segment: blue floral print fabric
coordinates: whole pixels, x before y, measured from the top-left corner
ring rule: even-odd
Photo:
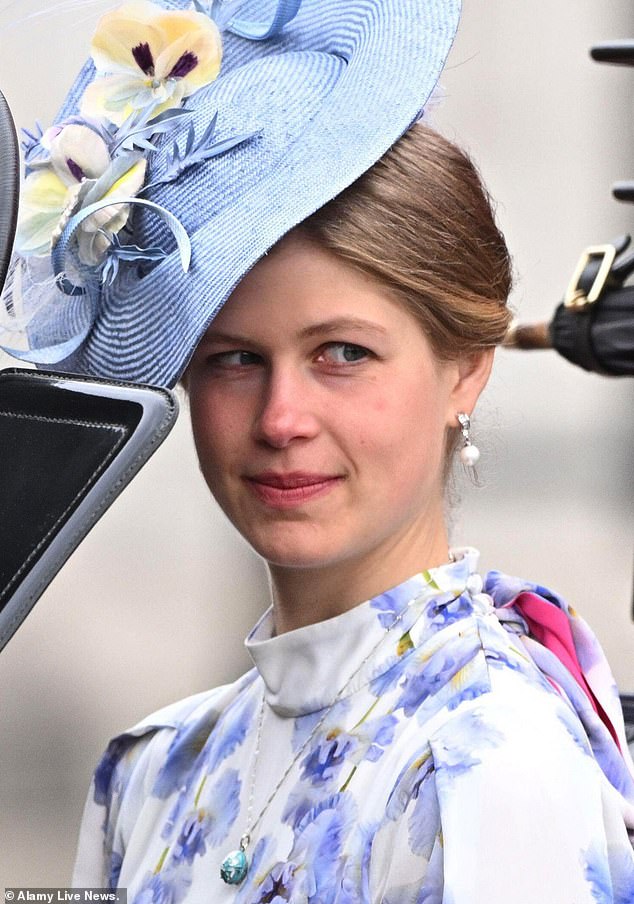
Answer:
[[[459,904],[535,904],[634,904],[634,853],[627,831],[634,829],[634,777],[622,732],[616,690],[595,637],[571,608],[545,588],[492,572],[483,581],[478,575],[476,550],[464,549],[451,564],[425,572],[335,618],[275,637],[271,610],[265,614],[246,641],[256,667],[237,682],[168,707],[112,741],[96,771],[85,810],[74,878],[75,887],[126,888],[129,904]],[[570,624],[576,655],[599,708],[551,650],[534,639],[513,600],[527,591],[563,611]],[[239,886],[223,883],[219,866],[253,821],[247,876]]]

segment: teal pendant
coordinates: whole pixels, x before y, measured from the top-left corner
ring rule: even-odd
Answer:
[[[242,848],[229,853],[222,862],[220,873],[222,880],[226,883],[232,885],[237,885],[241,883],[247,875],[248,869],[248,862],[246,854]]]

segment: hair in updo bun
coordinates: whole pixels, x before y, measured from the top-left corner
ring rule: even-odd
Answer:
[[[417,317],[439,360],[451,360],[501,344],[512,316],[506,304],[512,283],[511,261],[506,243],[496,224],[491,200],[472,161],[461,149],[422,123],[416,124],[373,166],[354,183],[302,223],[299,228],[303,234],[379,281]]]

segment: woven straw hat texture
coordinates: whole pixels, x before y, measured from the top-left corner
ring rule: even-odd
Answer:
[[[185,101],[199,135],[217,112],[217,138],[258,133],[243,144],[186,172],[178,181],[149,190],[144,196],[168,208],[184,224],[193,245],[190,271],[183,272],[176,249],[141,279],[133,268],[121,272],[112,286],[101,288],[97,318],[84,345],[59,368],[106,377],[172,386],[177,382],[204,331],[242,277],[287,232],[344,189],[381,157],[419,115],[437,82],[458,25],[460,0],[307,0],[279,36],[258,42],[225,32],[222,70],[217,80]],[[134,214],[134,241],[141,246],[175,244],[160,219],[139,209]],[[60,112],[60,119],[75,113],[84,88],[95,75],[90,61],[80,74]],[[188,123],[151,155],[147,181],[153,182],[166,166],[166,152],[175,139],[184,144]],[[243,12],[263,19],[274,8],[273,0],[252,0]],[[188,4],[171,0],[163,5],[176,9]],[[74,316],[72,303],[59,318]]]

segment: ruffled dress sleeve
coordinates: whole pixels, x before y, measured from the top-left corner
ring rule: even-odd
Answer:
[[[525,683],[508,670],[495,675],[492,692],[462,704],[432,732],[428,748],[413,761],[410,777],[395,791],[373,845],[370,884],[372,902],[384,904],[532,904],[541,900],[561,904],[632,904],[634,900],[634,857],[623,819],[621,799],[596,762],[577,720],[562,701]]]
[[[116,889],[128,837],[142,807],[146,787],[150,782],[151,742],[155,733],[166,728],[157,726],[154,730],[149,728],[140,735],[129,733],[118,737],[111,741],[95,772],[84,809],[72,882],[73,888],[92,887]]]
[[[156,830],[151,820],[144,828],[144,811],[160,783],[168,779],[173,784],[175,775],[165,776],[166,763],[173,772],[185,775],[197,751],[196,737],[211,730],[217,716],[215,705],[229,691],[227,686],[209,692],[203,692],[171,705],[151,715],[126,732],[114,738],[109,744],[94,773],[83,814],[72,881],[73,888],[99,887],[110,889],[118,888],[120,870],[134,831],[141,844],[145,829],[150,834]]]

